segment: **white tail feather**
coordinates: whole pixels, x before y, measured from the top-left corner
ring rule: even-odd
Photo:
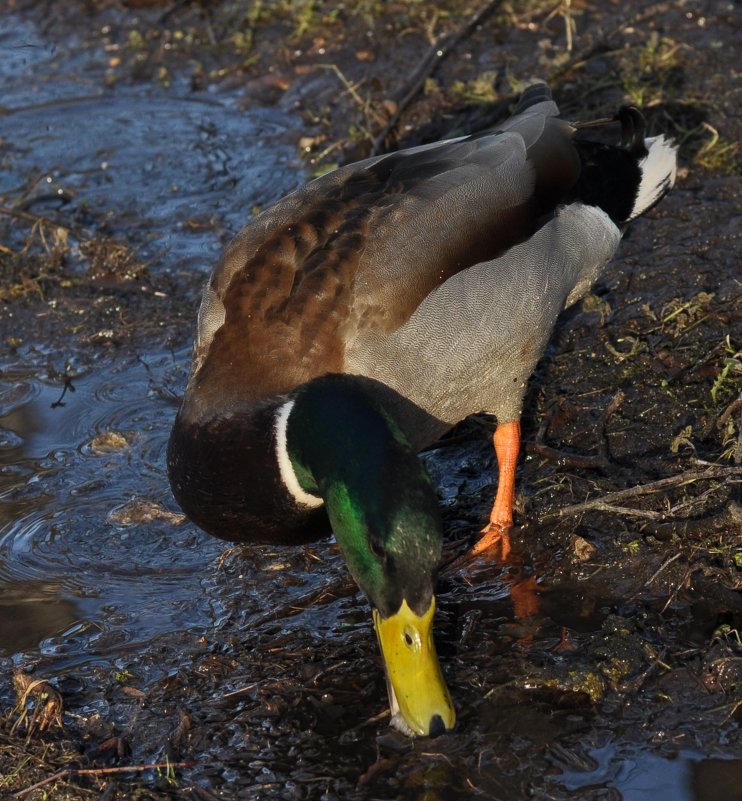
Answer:
[[[645,143],[648,153],[639,163],[642,175],[635,202],[629,220],[634,219],[658,202],[675,183],[677,164],[677,149],[673,142],[661,135],[656,137],[645,139]]]

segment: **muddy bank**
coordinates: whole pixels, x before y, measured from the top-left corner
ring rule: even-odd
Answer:
[[[361,799],[612,798],[734,799],[740,785],[742,523],[740,514],[742,291],[739,264],[740,85],[728,66],[737,31],[732,4],[647,3],[495,6],[470,30],[474,6],[460,4],[131,2],[10,3],[12,26],[3,32],[0,213],[0,635],[0,792],[20,793],[66,769],[74,771],[20,797]],[[164,474],[164,445],[185,378],[200,284],[241,221],[321,168],[385,148],[475,129],[503,117],[521,85],[536,77],[548,78],[568,119],[611,113],[624,101],[644,106],[652,131],[670,133],[682,148],[679,184],[655,211],[632,226],[616,258],[587,299],[565,315],[530,387],[524,420],[526,451],[519,472],[519,522],[510,563],[459,570],[443,565],[439,589],[438,648],[460,717],[458,732],[432,741],[408,741],[388,729],[384,681],[368,612],[331,541],[305,549],[224,549],[178,517]],[[494,473],[488,421],[469,421],[424,456],[444,508],[449,559],[477,535],[491,503]],[[14,709],[16,671],[50,684],[20,687],[30,714],[52,702],[29,741]],[[405,106],[433,40],[444,53]],[[166,765],[122,774],[118,767]]]

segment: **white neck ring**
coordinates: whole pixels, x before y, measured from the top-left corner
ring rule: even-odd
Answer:
[[[306,492],[301,486],[296,476],[287,448],[287,426],[289,417],[294,405],[295,401],[291,399],[280,407],[276,416],[275,430],[276,452],[280,475],[283,483],[298,505],[309,508],[316,508],[324,504],[321,497]]]

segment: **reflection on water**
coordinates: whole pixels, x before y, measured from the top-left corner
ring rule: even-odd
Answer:
[[[595,764],[595,769],[587,771],[565,770],[558,782],[568,791],[589,790],[598,792],[603,789],[617,791],[615,798],[624,801],[716,801],[742,801],[742,760],[728,759],[709,759],[696,752],[685,751],[666,757],[611,743],[606,747],[589,750],[589,760]]]
[[[719,759],[704,759],[692,763],[692,777],[691,782],[694,801],[742,801],[742,759],[729,760]]]
[[[0,35],[0,140],[4,144],[0,186],[0,194],[29,211],[52,216],[64,205],[64,218],[85,222],[93,214],[107,213],[106,232],[137,246],[140,257],[160,262],[166,257],[168,269],[210,269],[221,249],[220,233],[238,231],[254,206],[265,206],[301,183],[294,144],[282,137],[295,121],[275,109],[237,110],[235,96],[191,92],[187,84],[166,90],[150,86],[138,89],[118,85],[104,87],[97,72],[109,57],[69,37],[50,45],[29,25],[4,12]]]
[[[35,648],[41,640],[64,631],[79,619],[80,613],[74,601],[63,596],[60,582],[42,581],[5,580],[0,585],[0,649],[17,651]]]

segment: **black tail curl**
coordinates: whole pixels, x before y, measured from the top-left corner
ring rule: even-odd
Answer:
[[[646,156],[648,152],[645,144],[646,122],[642,113],[635,106],[622,106],[619,110],[614,119],[621,124],[621,133],[619,146],[629,151],[634,155],[639,157]]]

